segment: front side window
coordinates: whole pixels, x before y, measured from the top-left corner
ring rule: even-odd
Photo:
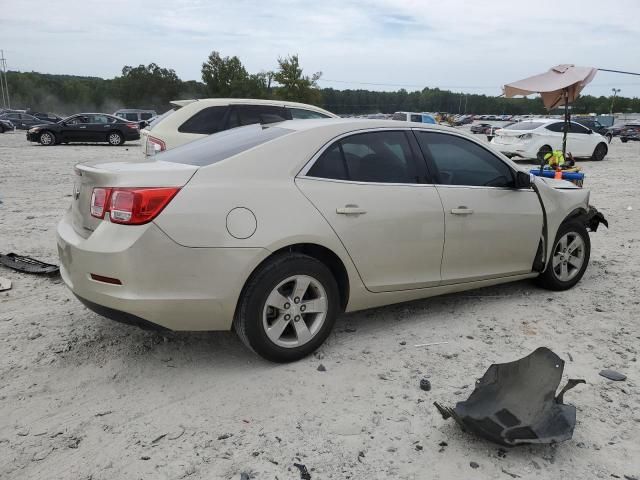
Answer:
[[[589,133],[589,129],[579,124],[572,122],[569,125],[569,133],[587,134]]]
[[[292,119],[318,119],[331,118],[324,114],[314,111],[296,108],[290,108],[288,109],[291,113]]]
[[[422,115],[414,114],[412,114],[411,117],[411,122],[415,122],[422,123]]]
[[[143,120],[147,120],[153,117],[152,113],[142,113],[141,112],[140,117]]]
[[[208,135],[224,130],[224,123],[228,107],[226,106],[214,106],[212,107],[204,108],[195,114],[181,125],[178,129],[179,132],[184,133],[204,134]]]
[[[312,177],[366,182],[385,183],[419,183],[418,173],[413,155],[408,140],[404,131],[380,131],[352,135],[336,142],[319,157],[307,174]]]
[[[469,140],[458,136],[440,133],[416,131],[416,135],[420,146],[425,156],[432,161],[438,173],[440,183],[447,185],[481,186],[492,187],[510,187],[514,186],[513,172],[509,166],[486,149]]]

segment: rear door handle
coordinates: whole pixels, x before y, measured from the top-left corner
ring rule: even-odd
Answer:
[[[367,211],[361,208],[356,205],[346,205],[345,207],[341,208],[337,208],[336,211],[337,214],[350,215],[356,215],[365,214],[366,212]]]
[[[462,206],[461,206],[457,208],[453,208],[451,211],[452,214],[457,215],[469,215],[474,213],[473,209],[469,209],[469,208]]]

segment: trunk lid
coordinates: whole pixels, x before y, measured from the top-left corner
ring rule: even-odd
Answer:
[[[93,187],[183,187],[199,168],[191,165],[157,161],[142,162],[85,163],[76,165],[71,209],[73,226],[75,231],[84,238],[88,238],[102,221],[109,221],[92,217],[90,212]]]

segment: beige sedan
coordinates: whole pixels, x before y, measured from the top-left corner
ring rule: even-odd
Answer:
[[[560,290],[574,286],[583,275],[590,257],[589,230],[595,230],[604,217],[588,204],[589,192],[564,181],[535,179],[501,154],[457,130],[431,125],[374,120],[328,119],[289,121],[266,127],[255,125],[229,130],[157,155],[154,161],[77,164],[72,206],[58,226],[57,238],[63,280],[82,302],[103,315],[126,322],[178,330],[235,330],[246,345],[267,359],[280,362],[300,359],[322,344],[340,313],[535,277],[543,287]]]

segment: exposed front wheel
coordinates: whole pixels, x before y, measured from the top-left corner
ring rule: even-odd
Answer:
[[[590,256],[590,239],[586,228],[578,222],[574,221],[565,222],[559,229],[552,250],[551,258],[545,270],[537,279],[539,284],[545,288],[559,291],[569,289],[579,282],[587,268]]]
[[[608,151],[607,145],[603,143],[599,143],[595,148],[592,156],[592,160],[597,161],[602,161],[606,155]]]
[[[44,131],[40,133],[39,138],[39,143],[44,146],[50,146],[55,144],[55,138],[54,134],[48,131]]]
[[[303,358],[318,348],[326,339],[332,328],[339,310],[339,296],[337,284],[330,270],[322,263],[314,258],[304,255],[295,253],[277,257],[260,267],[245,286],[236,314],[234,325],[237,334],[247,346],[266,359],[276,362],[289,362]]]
[[[118,146],[123,144],[124,142],[124,138],[122,134],[118,132],[114,131],[115,132],[110,132],[107,138],[109,144],[113,146]]]

